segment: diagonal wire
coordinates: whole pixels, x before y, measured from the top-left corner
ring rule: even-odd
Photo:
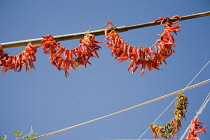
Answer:
[[[183,90],[182,92],[184,92],[187,87],[194,81],[197,77],[206,67],[210,62],[210,60],[208,60],[208,61],[203,67],[196,75],[189,83]]]
[[[187,85],[183,90],[182,88],[182,92],[184,92],[187,88],[198,76],[206,67],[209,63],[210,61],[210,59],[203,67],[194,77]],[[154,119],[156,120],[151,124],[157,123],[156,122],[166,111],[176,100],[176,97],[166,108],[157,118],[158,119]],[[149,126],[138,138],[137,140],[139,140],[150,128]]]
[[[198,117],[203,111],[210,99],[209,95],[210,97],[210,93],[209,93],[201,106],[199,110],[196,114],[194,118],[194,119],[198,118]],[[191,127],[191,123],[186,129],[182,136],[181,136],[180,140],[182,140],[190,128]]]
[[[72,126],[62,129],[52,132],[39,136],[36,137],[31,139],[31,140],[35,140],[41,138],[51,135],[61,132],[77,127],[93,122],[99,120],[115,115],[129,110],[145,105],[156,101],[160,100],[164,98],[166,98],[173,95],[181,93],[184,90],[182,89],[177,91],[176,91],[162,96],[148,101],[143,103],[141,103],[137,105],[121,110],[111,114],[106,115],[102,117],[97,118],[89,121],[85,122]],[[196,87],[206,84],[210,82],[210,79],[208,79],[206,80],[201,82],[193,85],[186,88],[185,90],[189,90],[194,88],[198,88]]]
[[[210,97],[210,93],[209,93],[206,98],[204,102],[201,107],[197,113],[197,116],[201,114],[206,106],[208,102],[210,99],[209,95]]]
[[[177,99],[175,98],[166,108],[155,120],[152,124],[156,123],[156,122],[166,111],[175,101]],[[149,126],[139,137],[137,140],[139,140],[150,128]]]

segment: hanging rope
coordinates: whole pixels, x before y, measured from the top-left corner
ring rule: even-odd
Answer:
[[[30,41],[33,44],[40,44],[42,39],[43,38],[35,38],[37,39],[32,39],[19,41],[9,42],[4,43],[0,43],[0,45],[4,48],[2,49],[9,48],[24,46],[28,46],[27,45]],[[156,21],[158,22],[152,22],[141,24],[134,25],[128,26],[124,26],[118,27],[117,26],[116,31],[121,32],[125,32],[129,30],[137,29],[147,27],[158,25],[162,24],[161,23],[161,21]],[[84,37],[84,34],[86,34],[86,32],[81,32],[83,33],[68,34],[64,35],[54,36],[55,40],[57,41],[61,41],[77,39]],[[198,18],[206,16],[210,16],[210,11],[206,12],[200,13],[184,16],[181,17],[181,21],[186,20],[192,19],[194,18]],[[103,29],[99,30],[91,31],[90,34],[92,34],[96,36],[104,35],[104,30],[106,29]],[[177,18],[172,18],[169,20],[173,21],[177,20]]]
[[[198,117],[203,111],[210,99],[209,95],[210,97],[210,93],[209,93],[201,106],[199,110],[196,114],[194,118],[194,119],[198,118]],[[183,139],[190,128],[191,126],[191,124],[190,124],[185,131],[181,137],[180,140],[184,140]]]
[[[77,127],[93,122],[99,120],[115,115],[129,110],[145,105],[151,103],[165,98],[173,95],[181,93],[184,90],[182,89],[177,91],[176,91],[166,95],[159,97],[155,99],[153,99],[149,101],[136,105],[132,107],[130,107],[126,109],[119,111],[116,112],[108,115],[106,115],[102,117],[97,118],[89,121],[85,122],[69,127],[59,130],[49,133],[36,137],[30,140],[35,140],[41,138],[51,135],[61,132]],[[202,85],[206,84],[210,82],[210,79],[208,79],[206,80],[201,82],[193,85],[186,88],[185,89],[185,90],[189,90],[193,88],[195,88]]]
[[[209,60],[203,67],[194,77],[187,85],[182,91],[183,93],[186,89],[198,76],[206,67],[210,62]],[[156,122],[165,112],[177,99],[176,97],[166,108],[155,120],[152,124],[155,124]],[[138,138],[137,140],[139,140],[150,128],[149,126]]]

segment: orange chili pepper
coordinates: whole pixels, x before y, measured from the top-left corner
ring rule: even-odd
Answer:
[[[172,18],[176,18],[179,20],[172,22],[168,17],[166,18],[162,18],[155,20],[155,22],[160,20],[162,25],[164,22],[164,32],[160,35],[160,39],[157,40],[156,43],[157,46],[153,45],[150,47],[141,49],[140,47],[141,45],[137,47],[133,47],[129,44],[125,43],[121,36],[114,30],[113,25],[111,22],[106,22],[105,26],[109,24],[110,26],[106,29],[105,30],[105,38],[107,41],[107,47],[112,47],[111,50],[111,56],[115,56],[115,60],[122,62],[128,60],[130,57],[130,63],[128,67],[128,71],[131,70],[133,75],[140,64],[141,66],[141,74],[142,76],[145,72],[146,67],[150,71],[152,71],[152,69],[163,70],[158,67],[162,65],[162,61],[166,64],[167,64],[165,60],[167,58],[172,55],[176,51],[172,50],[172,46],[175,46],[174,41],[173,35],[170,33],[172,32],[176,34],[180,31],[178,30],[181,26],[176,25],[174,26],[171,25],[177,24],[180,19],[180,17],[179,16],[175,16]]]

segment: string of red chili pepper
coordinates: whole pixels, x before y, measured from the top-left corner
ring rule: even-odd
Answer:
[[[165,126],[159,126],[156,124],[151,124],[150,127],[153,133],[153,138],[156,139],[159,137],[162,138],[169,139],[176,138],[177,136],[176,134],[178,133],[179,129],[182,125],[181,124],[182,118],[185,118],[185,114],[187,111],[188,102],[187,101],[187,97],[182,93],[181,93],[175,98],[178,98],[177,102],[175,103],[175,107],[176,107],[173,113],[175,115],[169,123],[164,125]]]
[[[164,23],[164,32],[158,36],[161,38],[156,41],[157,46],[153,45],[151,47],[147,48],[141,48],[141,45],[137,47],[134,47],[125,42],[122,38],[113,27],[113,25],[111,22],[107,22],[104,26],[110,24],[110,28],[109,26],[105,31],[106,38],[107,42],[107,47],[113,47],[109,49],[112,49],[111,56],[115,56],[115,59],[120,62],[126,61],[126,60],[130,59],[130,63],[128,67],[128,71],[132,70],[133,75],[140,65],[141,65],[141,74],[142,76],[145,72],[146,66],[150,72],[154,69],[161,70],[163,70],[158,67],[162,65],[162,62],[166,63],[165,59],[172,55],[176,51],[172,50],[172,46],[175,46],[174,42],[174,38],[172,32],[176,34],[179,32],[179,28],[182,26],[176,25],[179,22],[180,18],[179,16],[175,16],[171,18],[177,18],[178,20],[174,22],[170,21],[170,19],[168,18],[161,18],[154,21],[163,21],[160,23]]]
[[[189,129],[188,135],[185,140],[200,140],[199,136],[196,134],[203,132],[206,134],[206,129],[205,131],[206,127],[202,127],[202,125],[203,123],[199,121],[198,122],[198,118],[196,118],[191,121],[191,125],[190,130]]]
[[[60,44],[56,42],[52,35],[44,36],[43,43],[40,45],[44,47],[43,48],[45,54],[51,54],[50,57],[50,63],[55,66],[58,70],[64,70],[66,78],[67,77],[69,76],[68,69],[72,69],[76,70],[76,68],[82,66],[83,64],[86,68],[87,63],[88,64],[92,65],[91,64],[89,61],[89,59],[93,57],[97,57],[99,58],[97,51],[101,49],[101,47],[96,43],[102,43],[95,40],[95,36],[91,34],[87,33],[84,37],[85,38],[80,39],[80,43],[76,48],[72,49],[68,49],[61,46],[60,45]],[[64,57],[64,58],[62,57],[63,55]]]
[[[86,67],[87,64],[91,64],[88,60],[93,57],[98,57],[97,50],[101,50],[99,49],[102,48],[95,43],[103,43],[95,41],[95,36],[88,33],[83,39],[80,39],[80,45],[74,49],[67,49],[59,45],[51,35],[45,36],[43,40],[42,39],[43,43],[37,46],[33,46],[30,42],[27,46],[26,49],[19,54],[15,56],[9,55],[2,50],[2,47],[0,47],[0,65],[3,69],[3,74],[10,69],[14,69],[14,71],[18,72],[22,70],[22,66],[25,66],[28,73],[32,68],[36,69],[33,63],[36,61],[36,56],[37,48],[43,46],[44,53],[51,54],[50,59],[51,64],[55,66],[59,70],[64,70],[66,78],[69,74],[67,70],[70,69],[76,69],[76,67],[83,65]],[[161,70],[158,66],[162,65],[162,61],[166,63],[165,59],[172,55],[175,52],[172,50],[172,46],[175,46],[174,41],[173,35],[170,33],[173,32],[176,34],[179,31],[178,28],[182,27],[177,25],[175,26],[171,26],[175,24],[180,20],[174,21],[176,22],[171,22],[169,18],[161,18],[154,21],[162,20],[162,23],[164,23],[164,32],[160,35],[160,39],[157,40],[156,43],[158,46],[153,45],[150,47],[141,49],[140,46],[134,47],[124,42],[121,36],[117,34],[113,27],[111,22],[109,22],[105,25],[110,24],[110,27],[105,30],[105,33],[107,41],[108,47],[113,46],[111,55],[115,55],[117,61],[122,62],[130,58],[131,60],[128,70],[132,69],[132,75],[140,65],[142,65],[141,70],[141,75],[143,75],[146,67],[150,70],[155,69]],[[174,17],[180,19],[179,15]],[[61,56],[64,55],[65,59]]]
[[[22,69],[22,67],[23,65],[26,69],[26,71],[30,72],[30,68],[33,69],[35,69],[34,62],[36,61],[36,57],[35,54],[37,53],[37,49],[33,47],[31,43],[28,43],[28,44],[25,50],[24,50],[20,53],[14,56],[8,54],[3,51],[2,46],[0,46],[0,65],[2,68],[3,74],[7,72],[8,70],[12,69],[16,72],[20,72]]]
[[[84,38],[80,39],[80,43],[77,48],[72,49],[68,49],[63,47],[54,39],[52,35],[48,35],[43,37],[42,43],[40,45],[34,46],[30,43],[29,42],[26,48],[26,49],[19,54],[15,56],[9,55],[3,51],[2,46],[0,46],[0,65],[2,68],[3,74],[9,70],[14,68],[14,71],[19,72],[22,70],[22,66],[25,66],[27,71],[30,72],[30,68],[31,68],[35,69],[34,62],[36,61],[36,57],[35,55],[39,47],[43,47],[43,53],[47,54],[51,54],[50,57],[50,63],[55,66],[58,70],[64,70],[66,78],[67,77],[69,76],[68,69],[72,69],[76,70],[76,67],[79,67],[83,65],[86,67],[87,64],[91,64],[88,60],[93,57],[97,57],[99,58],[97,51],[101,48],[97,43],[102,43],[95,40],[95,36],[87,32]],[[62,56],[63,54],[64,58]]]

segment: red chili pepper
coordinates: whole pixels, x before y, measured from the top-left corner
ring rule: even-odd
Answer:
[[[158,67],[162,65],[162,61],[167,64],[165,60],[167,58],[172,55],[176,51],[172,50],[172,46],[175,46],[174,41],[173,34],[172,36],[171,32],[176,33],[180,31],[178,29],[182,26],[174,25],[176,26],[172,26],[177,23],[180,19],[180,17],[179,16],[175,16],[172,18],[178,18],[178,20],[173,22],[167,17],[168,18],[161,18],[154,21],[161,21],[161,23],[165,23],[164,26],[164,32],[160,35],[160,39],[157,40],[156,43],[157,46],[153,45],[150,47],[141,49],[139,45],[139,47],[133,47],[130,45],[124,42],[124,41],[120,35],[116,33],[111,22],[106,22],[105,26],[109,24],[110,24],[110,28],[109,26],[105,31],[105,38],[107,41],[107,47],[112,47],[111,50],[111,56],[115,56],[115,60],[122,62],[126,60],[131,59],[128,68],[128,70],[132,70],[132,75],[135,72],[139,65],[141,65],[141,74],[142,76],[145,72],[146,67],[150,72],[152,69],[163,70]]]
[[[206,134],[206,127],[202,127],[201,123],[202,125],[203,123],[199,121],[198,122],[198,118],[191,120],[191,126],[189,130],[188,135],[185,140],[200,140],[199,136],[196,134],[203,132]]]
[[[91,64],[89,61],[89,59],[93,57],[98,57],[99,59],[99,56],[97,52],[101,47],[96,43],[103,43],[101,42],[95,41],[95,36],[87,32],[88,33],[84,36],[85,37],[80,39],[80,43],[76,48],[72,49],[67,49],[59,45],[54,39],[52,35],[48,35],[43,37],[45,39],[41,40],[44,42],[40,45],[43,46],[44,53],[48,54],[52,54],[50,56],[50,63],[55,66],[58,70],[64,70],[64,73],[67,78],[69,76],[68,69],[72,69],[76,70],[76,68],[82,66],[80,65],[84,65],[86,67],[87,64]]]

